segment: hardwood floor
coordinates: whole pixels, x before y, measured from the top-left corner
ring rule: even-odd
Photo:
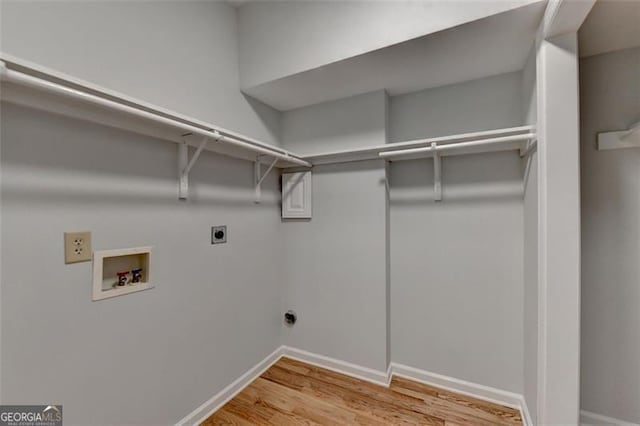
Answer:
[[[474,425],[522,425],[520,413],[516,410],[401,378],[394,377],[389,388],[384,387],[283,357],[261,376],[215,413],[203,422],[201,426],[226,425],[441,425],[451,426]]]

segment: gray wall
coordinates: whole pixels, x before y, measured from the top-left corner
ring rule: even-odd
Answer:
[[[3,104],[2,152],[2,391],[4,403],[55,401],[65,404],[65,418],[69,424],[106,423],[164,424],[177,421],[267,355],[279,342],[383,371],[390,360],[515,392],[522,392],[523,241],[522,164],[514,153],[444,159],[444,202],[431,203],[431,163],[427,160],[393,164],[389,173],[382,161],[316,167],[313,179],[314,219],[280,223],[276,175],[268,177],[261,206],[252,204],[252,164],[205,153],[192,174],[191,198],[186,204],[176,201],[176,145],[92,124]],[[303,153],[522,124],[521,75],[514,73],[388,99],[383,91],[284,113],[281,131],[278,113],[242,96],[238,91],[235,14],[228,5],[212,2],[2,2],[2,50],[110,88],[275,143],[282,132],[282,145]],[[95,249],[155,245],[156,289],[96,303],[90,301],[90,264],[63,265],[61,243],[62,231],[91,229]],[[231,242],[224,246],[209,246],[209,226],[227,223]],[[295,328],[281,328],[282,308],[297,309],[300,319]],[[385,178],[391,173],[391,206]]]
[[[433,202],[433,162],[427,159],[391,163],[390,172],[391,258],[391,336],[393,361],[429,371],[520,393],[523,389],[523,237],[522,165],[517,153],[511,152],[447,158],[443,160],[443,202]],[[522,125],[521,77],[518,72],[391,98],[390,133],[392,141]]]
[[[581,409],[640,424],[640,267],[638,261],[640,255],[640,149],[596,151],[596,132],[625,129],[640,119],[640,47],[592,57],[580,60],[582,203],[582,271],[581,378]]]
[[[314,167],[312,180],[313,196],[313,218],[309,220],[291,220],[283,223],[284,247],[286,254],[284,309],[295,309],[300,317],[295,327],[284,329],[283,343],[298,348],[382,371],[386,370],[388,362],[387,349],[387,240],[386,177],[384,160],[366,161]],[[285,112],[282,120],[283,146],[298,152],[325,151],[347,146],[380,145],[386,142],[385,121],[386,95],[381,91],[350,98]]]
[[[2,191],[2,302],[2,403],[62,403],[67,424],[173,424],[260,361],[279,345],[281,322],[282,243],[277,176],[272,174],[263,186],[263,204],[253,205],[251,163],[204,153],[191,174],[190,200],[185,203],[177,201],[176,144],[2,103]],[[10,53],[187,114],[272,142],[278,133],[278,114],[243,99],[238,90],[234,9],[220,2],[2,2],[2,50]],[[93,249],[154,245],[154,289],[98,302],[91,302],[91,263],[63,265],[62,232],[85,229],[93,231]],[[229,225],[229,244],[213,246],[209,244],[211,225]]]
[[[2,387],[3,403],[38,403],[53,401],[64,405],[67,424],[167,424],[176,422],[249,369],[277,347],[281,325],[280,310],[282,260],[277,178],[272,174],[263,190],[264,203],[253,205],[251,163],[204,153],[191,174],[191,198],[187,203],[177,201],[176,145],[124,132],[4,104],[2,108]],[[92,230],[94,250],[154,245],[154,289],[98,302],[91,302],[91,263],[64,265],[62,243],[63,231]],[[210,246],[210,226],[225,223],[229,228],[229,244]]]
[[[51,68],[142,100],[275,144],[279,138],[279,114],[268,106],[245,96],[239,90],[239,80],[236,17],[234,8],[223,2],[169,0],[158,2],[132,1],[25,1],[1,0],[0,49],[4,52]]]
[[[389,229],[385,234],[384,168],[375,162],[316,167],[313,174],[314,214],[312,221],[285,222],[285,250],[287,254],[285,308],[297,309],[301,321],[294,328],[285,330],[283,343],[377,369],[385,369],[385,346],[392,361],[519,393],[523,392],[523,183],[524,165],[515,152],[444,159],[444,202],[431,202],[433,172],[430,160],[391,163]],[[394,97],[387,103],[383,91],[285,112],[282,121],[283,146],[296,151],[315,152],[440,135],[522,125],[526,112],[522,73],[510,73],[476,81]],[[388,299],[384,296],[385,252],[390,256]],[[383,339],[384,317],[390,318],[390,346]],[[357,226],[347,219],[357,215]]]
[[[386,140],[386,93],[382,90],[333,101],[327,102],[283,112],[281,121],[282,133],[282,145],[300,155],[349,149],[376,144],[384,144]]]
[[[523,333],[524,343],[523,359],[524,385],[524,397],[534,425],[537,421],[538,348],[538,163],[537,152],[533,152],[524,162],[525,169],[523,217],[524,223],[524,327]],[[523,123],[535,125],[537,112],[536,77],[536,51],[533,47],[522,74],[522,81]]]
[[[522,125],[521,84],[521,72],[514,72],[462,83],[390,97],[389,122],[389,141],[393,142],[449,135],[457,133],[470,132]]]
[[[285,276],[284,309],[295,309],[300,319],[294,327],[283,329],[283,344],[381,371],[387,369],[386,259],[385,223],[386,219],[385,198],[385,168],[382,160],[351,163],[315,167],[313,174],[313,217],[310,221],[292,220],[283,224],[286,259]]]

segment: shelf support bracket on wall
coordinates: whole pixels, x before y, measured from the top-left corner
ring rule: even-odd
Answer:
[[[441,169],[441,158],[437,150],[437,146],[436,142],[432,142],[430,146],[433,153],[434,169],[434,201],[441,201],[442,199]]]
[[[531,138],[533,139],[528,140],[525,146],[520,149],[520,157],[522,158],[526,158],[530,155],[535,151],[537,150],[537,139],[535,138]]]
[[[640,148],[640,122],[638,122],[633,125],[628,130],[597,133],[597,150],[603,150],[621,149],[630,148]]]
[[[208,136],[203,138],[196,150],[191,159],[188,158],[188,146],[186,142],[178,143],[178,162],[179,184],[179,200],[185,200],[188,198],[189,178],[189,174],[209,140]],[[190,134],[186,134],[185,136]]]
[[[278,158],[274,158],[272,162],[267,169],[265,173],[261,177],[261,169],[260,156],[258,156],[254,163],[254,174],[255,192],[255,196],[254,203],[261,203],[261,185],[264,180],[270,172],[274,167],[278,160]]]

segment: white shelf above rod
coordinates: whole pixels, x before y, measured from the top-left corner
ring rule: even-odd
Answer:
[[[124,100],[120,102],[112,96],[108,98],[71,87],[76,84],[70,81],[68,86],[37,77],[8,68],[4,61],[0,61],[0,80],[77,100],[131,115],[138,118],[174,128],[182,134],[198,135],[204,138],[190,161],[186,161],[187,146],[183,142],[179,146],[179,198],[186,198],[188,190],[188,175],[199,155],[210,140],[260,155],[267,156],[293,166],[311,167],[310,163],[288,152],[276,147],[272,148],[264,144],[258,144],[254,142],[242,140],[236,135],[225,134],[225,131],[213,128],[205,128],[190,124],[182,117],[171,118],[169,114],[162,112],[154,113],[149,107],[139,108],[130,105],[131,101]],[[57,80],[63,80],[58,76],[52,76]]]
[[[527,133],[524,134],[492,138],[440,145],[433,141],[429,147],[424,147],[381,152],[377,155],[382,158],[389,160],[406,160],[424,158],[433,158],[434,162],[434,201],[442,201],[441,164],[441,156],[448,156],[473,154],[511,150],[520,150],[522,156],[524,157],[530,154],[536,146],[536,133]]]
[[[627,130],[620,131],[604,132],[598,133],[597,140],[597,150],[606,150],[630,148],[640,148],[640,122],[637,122]]]

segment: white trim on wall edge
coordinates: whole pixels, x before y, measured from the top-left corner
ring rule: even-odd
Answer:
[[[589,411],[581,410],[580,413],[580,425],[584,426],[588,425],[592,425],[623,426],[639,426],[639,423],[633,423],[598,414]]]
[[[434,373],[395,363],[391,363],[386,372],[364,367],[344,361],[286,346],[281,346],[241,376],[178,422],[176,426],[198,425],[229,401],[283,357],[300,361],[385,387],[389,387],[392,376],[396,375],[405,378],[475,398],[520,410],[524,425],[533,426],[526,403],[522,395]],[[620,426],[638,426],[627,423],[620,423]]]
[[[535,426],[530,414],[527,403],[526,402],[526,398],[523,396],[519,396],[520,398],[520,406],[517,408],[520,410],[523,423],[524,426]]]

